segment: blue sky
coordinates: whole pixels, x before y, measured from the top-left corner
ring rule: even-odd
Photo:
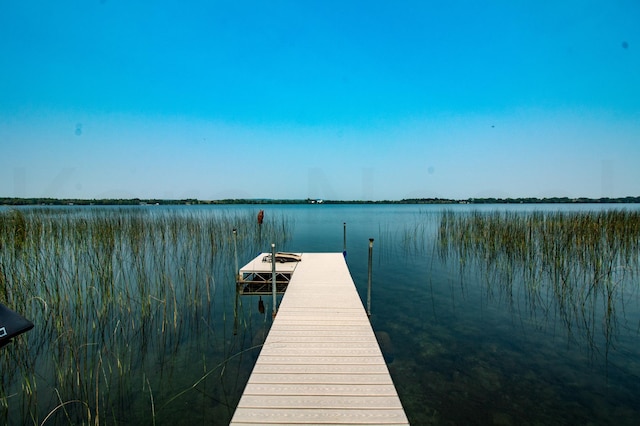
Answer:
[[[588,197],[640,195],[640,7],[639,1],[396,1],[134,1],[112,0],[57,1],[0,1],[0,196],[94,198],[292,198],[363,199],[584,196]]]

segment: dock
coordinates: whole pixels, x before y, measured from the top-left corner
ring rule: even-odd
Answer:
[[[263,252],[239,270],[237,283],[237,290],[240,295],[268,295],[272,294],[272,270],[271,255]],[[287,288],[293,274],[299,262],[293,260],[301,259],[301,253],[278,253],[283,257],[276,256],[276,290],[277,294],[284,294]]]
[[[296,263],[274,321],[231,421],[233,426],[312,424],[335,425],[409,425],[408,421],[366,313],[358,294],[342,253],[302,253],[300,262]]]

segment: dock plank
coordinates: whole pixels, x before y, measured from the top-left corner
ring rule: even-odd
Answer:
[[[384,360],[377,356],[366,356],[352,357],[343,356],[339,357],[323,356],[316,356],[314,355],[305,357],[293,356],[265,355],[259,359],[264,358],[262,362],[273,364],[303,364],[307,365],[314,364],[332,364],[330,365],[342,364],[346,365],[353,364],[376,364],[385,365]]]
[[[406,418],[402,409],[338,409],[332,410],[328,409],[288,408],[269,409],[257,408],[248,408],[239,413],[238,417],[238,421],[250,422],[255,421],[261,424],[363,424],[371,425],[378,424],[399,424]]]
[[[296,372],[292,373],[255,373],[252,382],[258,384],[392,384],[390,377],[386,374],[374,374],[370,373],[364,374],[352,374],[342,373],[338,374],[316,373],[314,374],[306,372],[302,374]]]
[[[270,409],[279,408],[314,408],[337,409],[359,409],[375,406],[381,409],[401,409],[402,407],[398,398],[386,396],[358,397],[318,395],[306,396],[302,395],[295,398],[284,398],[276,396],[266,396],[246,395],[245,402],[249,407]]]
[[[332,364],[273,364],[264,362],[254,367],[253,372],[257,374],[263,373],[292,374],[382,374],[387,374],[386,366],[381,364],[362,364],[358,365]]]
[[[302,253],[302,259],[296,267],[275,319],[231,421],[233,426],[302,424],[343,425],[361,424],[374,425],[409,425],[408,421],[371,326],[348,269],[341,253]]]

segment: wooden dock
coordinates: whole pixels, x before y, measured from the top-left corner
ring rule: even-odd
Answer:
[[[370,425],[405,425],[409,424],[362,303],[359,297],[342,253],[304,253],[293,274],[274,321],[231,422],[234,426],[255,425],[306,425],[310,424],[339,425],[365,424]]]

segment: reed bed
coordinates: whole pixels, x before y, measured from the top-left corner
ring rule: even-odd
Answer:
[[[261,250],[267,241],[284,246],[291,224],[287,217],[273,218],[258,226],[253,212],[223,214],[208,210],[133,208],[74,208],[40,208],[0,211],[0,300],[32,321],[36,327],[0,351],[0,424],[76,424],[155,423],[175,407],[180,386],[188,389],[201,376],[181,376],[178,372],[186,364],[198,362],[203,378],[245,348],[231,343],[227,331],[226,315],[233,307],[235,284],[234,249],[242,260]],[[227,398],[223,390],[210,389],[199,393],[216,402]],[[239,229],[236,238],[232,229]]]
[[[595,332],[601,323],[607,349],[616,325],[616,309],[624,306],[624,294],[636,293],[638,289],[628,285],[637,281],[640,263],[640,212],[628,210],[607,210],[582,212],[516,212],[504,211],[482,212],[476,211],[463,213],[450,211],[443,212],[439,225],[437,241],[440,257],[445,260],[453,258],[458,260],[461,268],[480,271],[484,276],[490,292],[498,287],[511,303],[522,290],[532,312],[558,313],[569,330],[581,329],[592,346],[597,346]]]

